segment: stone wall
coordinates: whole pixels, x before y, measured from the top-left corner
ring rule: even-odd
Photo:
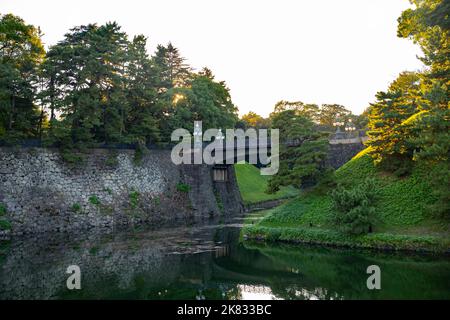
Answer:
[[[353,157],[366,147],[360,142],[356,142],[354,143],[341,143],[329,144],[329,148],[328,155],[326,162],[326,164],[336,169],[340,167],[353,158]]]
[[[227,173],[227,178],[226,182],[214,182],[214,190],[216,199],[220,204],[221,210],[226,213],[233,212],[244,212],[245,210],[239,188],[236,188],[237,183],[237,179],[235,173],[234,167],[230,165],[226,167]]]
[[[50,149],[0,148],[0,200],[7,208],[7,218],[12,225],[12,233],[17,234],[56,231],[67,231],[73,229],[97,227],[112,227],[119,225],[140,223],[144,222],[154,224],[181,219],[199,219],[220,214],[212,187],[211,167],[201,166],[175,165],[170,161],[170,150],[150,150],[137,164],[134,160],[134,150],[114,150],[94,149],[82,155],[83,161],[77,164],[69,164],[61,159],[59,151]],[[189,184],[189,192],[183,191],[178,187],[180,183]]]

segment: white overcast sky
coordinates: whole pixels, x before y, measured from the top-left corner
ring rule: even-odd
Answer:
[[[117,21],[129,35],[143,34],[149,38],[149,50],[152,54],[157,44],[165,44],[171,41],[192,66],[198,70],[205,66],[211,68],[218,80],[225,80],[231,91],[232,98],[242,114],[252,110],[266,117],[271,112],[275,103],[280,100],[299,100],[309,103],[338,103],[346,106],[356,113],[362,112],[374,98],[376,92],[382,90],[403,70],[419,70],[422,66],[416,57],[421,51],[410,40],[396,38],[397,20],[403,10],[411,6],[408,0],[221,0],[161,0],[157,1],[121,0],[52,0],[0,0],[0,14],[11,13],[22,17],[27,22],[41,27],[46,46],[54,44],[73,26],[91,23],[104,23],[108,21]]]

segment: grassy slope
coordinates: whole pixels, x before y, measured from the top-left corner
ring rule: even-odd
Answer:
[[[269,177],[261,175],[259,169],[250,164],[244,163],[244,164],[235,164],[235,170],[240,191],[245,204],[249,204],[272,200],[292,197],[298,195],[299,191],[293,187],[283,187],[275,194],[269,194],[265,193]]]
[[[366,236],[347,236],[336,231],[329,221],[332,208],[331,199],[326,192],[314,191],[307,192],[287,203],[270,211],[264,219],[258,224],[244,229],[244,233],[251,238],[263,238],[276,240],[310,242],[361,247],[377,247],[397,249],[408,249],[447,250],[450,246],[449,227],[448,223],[433,219],[427,211],[427,206],[435,201],[431,193],[424,169],[417,168],[411,176],[401,179],[377,172],[374,167],[365,149],[335,173],[337,182],[346,185],[359,183],[369,176],[375,177],[377,182],[377,201],[376,205],[378,221],[374,229],[374,233]]]

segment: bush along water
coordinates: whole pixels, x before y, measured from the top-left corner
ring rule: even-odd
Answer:
[[[333,211],[331,219],[333,224],[337,226],[343,233],[358,235],[372,232],[372,229],[376,219],[375,212],[376,212],[374,204],[376,196],[375,193],[375,181],[371,178],[367,178],[364,182],[358,185],[348,188],[341,186],[334,190],[330,194],[332,199]]]

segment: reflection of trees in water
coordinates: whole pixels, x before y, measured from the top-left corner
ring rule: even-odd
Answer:
[[[302,246],[255,244],[246,244],[245,246],[236,244],[230,248],[230,253],[228,257],[214,259],[214,280],[235,283],[239,288],[240,284],[251,285],[245,289],[251,292],[253,287],[254,294],[261,294],[258,288],[269,288],[274,298],[293,299],[353,299],[408,298],[450,298],[450,259],[446,257],[438,257],[419,255],[386,253]],[[382,273],[382,290],[368,290],[366,285],[367,275],[366,270],[368,266],[374,264],[380,266]]]
[[[57,235],[17,240],[12,241],[9,246],[3,249],[3,263],[0,259],[0,298],[26,298],[30,299],[77,298],[172,299],[225,299],[262,298],[306,299],[398,298],[450,298],[450,264],[448,258],[438,258],[359,252],[347,250],[335,250],[312,247],[257,244],[243,244],[238,241],[239,229],[214,226],[195,227],[154,230],[126,231],[115,233],[91,232],[79,235]],[[382,273],[382,291],[369,291],[366,287],[366,267],[373,264],[380,265]],[[66,267],[73,264],[79,265],[82,273],[82,291],[68,291],[66,287]]]
[[[440,257],[354,251],[302,246],[275,246],[249,245],[252,249],[257,250],[280,266],[285,266],[286,270],[296,272],[300,275],[296,282],[291,283],[278,279],[267,279],[274,294],[287,299],[317,298],[322,299],[364,299],[397,298],[450,298],[450,260],[446,257]],[[374,264],[380,266],[382,275],[382,290],[368,290],[366,286],[367,275],[366,268]]]
[[[172,282],[182,273],[181,269],[189,269],[189,263],[185,264],[189,253],[197,252],[207,252],[215,247],[212,240],[213,229],[197,230],[193,228],[177,228],[169,230],[108,234],[92,232],[80,235],[61,234],[16,240],[12,241],[0,270],[0,298],[15,299],[44,299],[64,297],[91,298],[125,297],[146,298],[150,294],[157,297],[163,294],[159,289]],[[67,291],[66,286],[66,268],[72,264],[80,265],[82,276],[82,291]],[[203,263],[201,258],[196,261],[207,267],[209,258]]]

